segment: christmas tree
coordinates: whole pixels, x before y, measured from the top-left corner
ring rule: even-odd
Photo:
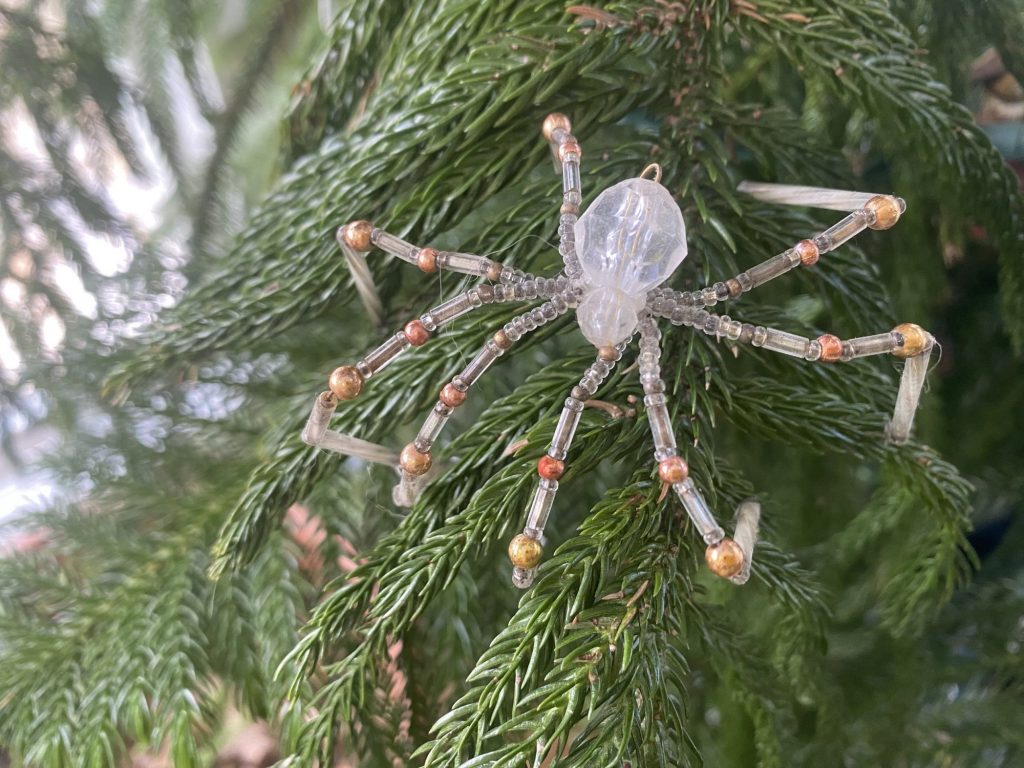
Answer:
[[[242,23],[210,3],[108,1],[91,5],[24,2],[0,12],[1,106],[40,138],[35,156],[9,138],[0,146],[5,282],[27,309],[3,311],[8,345],[22,360],[4,373],[5,451],[25,424],[45,424],[65,437],[47,462],[68,495],[12,523],[34,542],[0,559],[0,742],[15,765],[102,766],[162,750],[175,765],[210,765],[236,713],[266,723],[284,765],[570,766],[1019,765],[1024,746],[1020,735],[1024,584],[1019,552],[1020,349],[1024,339],[1023,201],[1014,175],[965,107],[967,62],[993,44],[1009,72],[1021,76],[1019,3],[926,3],[873,0],[617,2],[588,6],[534,0],[343,1],[325,31],[313,10],[291,0],[253,3]],[[338,226],[362,218],[413,243],[486,256],[537,275],[557,273],[560,182],[539,127],[550,112],[566,113],[583,148],[583,202],[656,161],[686,221],[689,256],[668,285],[684,292],[728,278],[832,225],[834,214],[768,205],[736,190],[743,179],[894,193],[908,202],[897,227],[863,236],[728,306],[737,319],[808,336],[880,334],[907,320],[931,329],[942,348],[910,443],[891,446],[883,437],[901,369],[889,356],[829,366],[768,354],[663,323],[661,367],[674,428],[692,476],[727,529],[738,502],[756,495],[764,512],[750,583],[740,588],[707,573],[700,538],[659,479],[632,347],[583,412],[548,530],[545,561],[527,592],[511,587],[505,545],[519,529],[563,401],[595,354],[568,313],[527,335],[478,382],[435,452],[439,470],[410,510],[393,504],[394,470],[310,448],[298,437],[313,399],[337,365],[354,362],[406,321],[476,282],[450,273],[425,274],[377,250],[366,254],[381,313],[368,314],[335,238]],[[412,438],[443,386],[518,309],[492,303],[407,351],[335,415],[332,428],[398,449]],[[143,178],[154,165],[170,182],[154,223],[143,225],[111,199],[113,178]],[[97,237],[123,257],[121,271],[97,267]],[[39,356],[31,352],[54,317],[64,337]],[[80,301],[51,278],[61,269],[79,277]],[[103,157],[81,160],[84,139]]]

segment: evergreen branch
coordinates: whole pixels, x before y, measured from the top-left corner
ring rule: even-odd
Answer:
[[[225,109],[217,118],[213,153],[207,163],[203,180],[193,213],[193,229],[191,243],[194,250],[202,254],[212,225],[218,201],[218,194],[226,164],[238,130],[264,75],[273,63],[275,53],[294,25],[295,18],[300,12],[301,3],[297,0],[281,0],[277,11],[271,15],[241,74],[233,85],[231,96]]]
[[[819,2],[802,14],[804,20],[793,20],[789,4],[768,0],[758,3],[756,17],[746,17],[737,27],[749,40],[776,48],[800,67],[817,74],[847,100],[875,118],[885,129],[882,139],[895,157],[904,152],[942,174],[944,189],[956,192],[958,207],[972,212],[989,230],[1000,253],[1003,288],[1001,295],[1004,320],[1018,349],[1024,348],[1024,262],[1021,257],[1024,234],[1024,202],[1015,177],[966,109],[953,101],[947,87],[935,80],[929,68],[920,61],[911,38],[883,0],[852,3]]]
[[[129,101],[123,98],[129,91],[119,76],[109,65],[104,55],[103,36],[99,26],[87,11],[73,5],[67,8],[67,31],[61,43],[67,50],[69,56],[75,63],[75,78],[80,87],[96,102],[100,119],[104,122],[120,153],[136,176],[146,178],[149,174],[142,160],[130,125],[131,119],[127,109]]]
[[[489,10],[488,27],[478,40],[468,40],[465,58],[435,81],[420,80],[416,86],[391,83],[386,98],[371,100],[363,123],[348,136],[325,143],[316,155],[299,160],[256,214],[227,260],[224,272],[175,310],[165,330],[151,339],[147,351],[113,374],[107,389],[113,390],[213,351],[258,342],[286,328],[321,315],[328,306],[348,297],[348,276],[339,267],[332,230],[356,215],[384,224],[405,211],[398,233],[418,238],[428,229],[437,232],[451,227],[499,190],[509,189],[537,164],[545,149],[525,127],[539,125],[540,111],[531,106],[563,71],[578,72],[573,93],[583,125],[613,123],[631,109],[659,97],[662,89],[634,89],[626,99],[607,84],[612,75],[622,81],[656,83],[656,58],[648,56],[658,41],[653,37],[626,40],[622,33],[607,41],[583,39],[553,47],[530,42],[550,36],[551,28],[518,18],[521,37],[497,47],[490,40],[518,4],[508,1]],[[444,44],[436,24],[417,31],[414,49],[430,51]],[[425,191],[457,202],[432,215],[423,206]],[[530,9],[535,18],[543,20],[552,10],[543,5]],[[254,320],[243,327],[235,321],[240,312]],[[380,201],[394,200],[387,216]],[[413,177],[417,185],[395,185]],[[375,269],[378,279],[392,268]],[[462,136],[456,146],[449,137]]]
[[[163,13],[166,20],[171,45],[181,63],[184,73],[201,114],[209,121],[216,122],[219,112],[218,107],[211,103],[208,84],[200,69],[197,57],[197,43],[198,39],[196,11],[192,0],[164,0],[161,4]]]
[[[115,765],[132,742],[158,745],[167,741],[178,765],[196,765],[205,739],[204,729],[213,719],[215,691],[225,681],[236,684],[239,698],[252,713],[273,718],[281,692],[274,692],[272,674],[284,649],[292,644],[296,594],[280,551],[267,550],[242,578],[211,590],[205,575],[201,527],[185,526],[174,533],[144,532],[138,527],[112,534],[122,547],[112,549],[110,527],[101,547],[74,533],[91,527],[75,510],[64,517],[47,516],[52,543],[30,563],[28,557],[0,560],[0,591],[11,610],[3,609],[0,627],[5,663],[0,666],[0,684],[5,692],[5,704],[0,710],[0,741],[24,763],[80,766]],[[39,574],[33,583],[23,577],[26,570]]]
[[[900,448],[886,446],[881,435],[881,417],[866,406],[838,401],[830,394],[810,391],[776,381],[752,379],[741,382],[726,408],[726,415],[744,430],[773,439],[783,434],[787,442],[803,445],[816,451],[841,452],[885,463],[890,472],[898,473],[900,487],[921,525],[923,511],[928,527],[913,538],[902,537],[897,540],[900,556],[881,596],[885,604],[884,616],[887,626],[897,634],[916,631],[951,597],[954,589],[965,580],[974,557],[965,536],[969,529],[970,485],[949,465],[928,448],[914,444]],[[769,405],[753,394],[769,387],[780,396]],[[865,547],[871,546],[869,539],[858,542]]]
[[[634,707],[647,707],[665,695],[646,689],[650,670],[660,665],[659,643],[649,641],[648,634],[670,631],[683,618],[663,613],[688,590],[686,584],[675,584],[674,518],[656,500],[658,488],[636,477],[630,485],[611,492],[583,523],[579,535],[566,542],[542,568],[537,581],[504,631],[497,635],[468,678],[470,689],[435,726],[435,739],[419,749],[429,766],[464,765],[467,754],[493,765],[517,765],[552,754],[560,755],[570,740],[572,728],[588,710],[602,714],[611,707],[629,727],[620,741],[621,728],[585,733],[581,741],[586,755],[628,754],[633,728],[644,731],[655,726],[651,710],[633,715]],[[675,724],[682,734],[680,709],[662,712],[670,721],[662,725],[671,732]],[[681,689],[682,681],[667,677]]]
[[[285,117],[285,158],[290,161],[299,156],[315,151],[329,131],[338,131],[357,121],[379,78],[378,69],[381,51],[387,49],[406,15],[431,10],[431,3],[420,3],[412,9],[405,3],[392,0],[373,0],[369,2],[348,1],[344,3],[332,25],[331,39],[325,51],[296,87],[293,100]]]

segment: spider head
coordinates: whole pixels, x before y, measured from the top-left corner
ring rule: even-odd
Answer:
[[[687,255],[685,225],[679,208],[666,188],[656,181],[642,178],[634,178],[619,183],[603,191],[579,219],[575,226],[576,248],[584,274],[587,290],[577,311],[577,318],[584,336],[595,345],[616,344],[628,338],[634,331],[648,291],[664,282],[675,270]]]

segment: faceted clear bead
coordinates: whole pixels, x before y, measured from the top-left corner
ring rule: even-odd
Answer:
[[[581,302],[577,315],[583,335],[596,346],[619,343],[630,336],[635,328],[648,291],[665,281],[685,258],[687,251],[685,227],[681,212],[669,192],[660,184],[649,179],[635,178],[618,183],[602,192],[575,225],[576,249],[587,286],[587,294]]]

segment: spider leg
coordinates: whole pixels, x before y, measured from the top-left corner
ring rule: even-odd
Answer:
[[[563,201],[560,211],[559,236],[559,251],[563,258],[564,271],[567,276],[574,279],[582,276],[582,270],[576,253],[574,226],[577,220],[581,201],[581,188],[580,165],[582,152],[578,142],[571,132],[571,123],[565,115],[553,112],[545,118],[542,128],[542,133],[549,143],[553,156],[557,161],[556,166],[561,168],[563,180]]]
[[[418,267],[424,272],[431,273],[442,270],[484,277],[493,282],[509,283],[518,282],[530,276],[484,257],[471,254],[437,250],[433,248],[413,245],[396,236],[375,227],[368,221],[353,221],[339,228],[336,236],[363,304],[372,320],[379,325],[383,318],[382,304],[364,254],[375,246],[386,252]]]
[[[675,298],[693,306],[710,307],[721,301],[737,297],[801,265],[808,267],[818,262],[820,255],[834,250],[867,228],[878,230],[888,229],[895,225],[906,206],[902,199],[894,196],[767,184],[756,185],[744,183],[739,188],[760,199],[797,205],[809,205],[852,212],[834,225],[810,239],[801,240],[792,247],[743,272],[728,280],[690,292],[673,292]],[[769,187],[772,194],[759,192]]]
[[[528,277],[517,283],[493,285],[479,285],[429,310],[419,318],[409,322],[398,332],[367,354],[355,365],[343,365],[333,371],[329,380],[329,390],[317,396],[301,437],[307,444],[358,457],[371,462],[398,465],[398,455],[391,449],[327,429],[339,400],[352,400],[360,394],[366,381],[377,374],[407,348],[424,344],[437,329],[485,304],[517,301],[526,302],[540,297],[545,298],[565,291],[568,281],[564,278],[552,279]]]
[[[679,455],[664,392],[665,386],[660,374],[660,343],[661,333],[652,317],[648,314],[640,321],[640,353],[638,360],[640,378],[645,394],[644,401],[652,434],[660,479],[674,490],[694,525],[707,545],[705,557],[710,569],[717,575],[740,585],[748,581],[760,514],[760,506],[755,500],[747,500],[738,508],[736,533],[733,539],[726,537],[703,497],[690,477],[687,462]]]
[[[889,354],[907,361],[902,374],[893,415],[886,427],[886,437],[890,443],[900,444],[908,440],[914,417],[927,372],[930,354],[935,345],[935,338],[920,326],[910,323],[899,324],[890,332],[844,340],[828,333],[813,339],[770,328],[744,323],[691,306],[667,308],[664,301],[654,314],[669,318],[673,324],[690,326],[717,338],[726,338],[806,360],[829,363],[850,361],[857,358],[882,354]]]
[[[517,588],[526,589],[531,585],[542,554],[544,539],[543,533],[558,489],[558,480],[564,472],[566,457],[581,417],[585,401],[591,398],[619,360],[628,341],[613,347],[602,347],[599,351],[596,360],[587,368],[579,382],[566,399],[547,453],[538,462],[539,482],[532,497],[523,531],[512,539],[509,546],[509,556],[513,566],[512,582]]]
[[[554,293],[545,303],[512,318],[487,341],[462,371],[440,390],[438,401],[423,423],[415,439],[403,448],[399,458],[400,483],[394,488],[394,501],[400,506],[412,506],[425,483],[425,475],[433,465],[432,449],[453,411],[465,402],[469,389],[495,361],[525,335],[565,313],[576,305],[576,294],[572,289]]]

